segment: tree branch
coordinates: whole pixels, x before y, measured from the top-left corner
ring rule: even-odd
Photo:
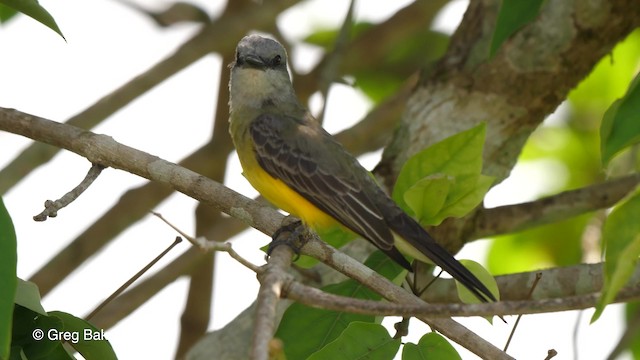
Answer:
[[[530,202],[479,210],[473,222],[469,222],[467,239],[472,239],[514,232],[549,223],[564,220],[581,214],[611,207],[621,200],[640,183],[640,174],[636,173],[601,183],[565,192]]]
[[[175,164],[119,143],[105,135],[100,135],[66,124],[62,124],[14,110],[0,107],[0,129],[68,150],[89,159],[92,163],[123,170],[150,180],[166,185],[195,199],[215,207],[219,210],[242,221],[266,234],[272,234],[284,217],[273,209],[265,207],[217,182]]]
[[[302,247],[301,253],[318,259],[338,271],[358,281],[390,301],[403,304],[423,304],[422,300],[403,289],[396,286],[388,280],[362,264],[339,252],[315,237],[311,237],[309,241]],[[426,316],[418,316],[418,318],[446,336],[482,358],[487,359],[511,359],[511,357],[496,347],[452,319],[431,318]]]
[[[287,277],[287,269],[290,268],[292,259],[294,255],[292,248],[285,246],[277,246],[271,252],[268,263],[264,272],[259,278],[261,286],[258,293],[255,316],[255,320],[250,351],[250,359],[255,360],[265,360],[270,359],[269,349],[275,333],[277,324],[277,305],[280,299],[283,286]]]
[[[105,119],[137,98],[176,73],[194,63],[211,52],[228,53],[233,53],[238,39],[245,35],[249,30],[266,27],[271,24],[280,12],[298,2],[300,0],[279,0],[266,2],[260,6],[253,6],[243,11],[230,12],[208,24],[202,27],[201,31],[185,42],[171,55],[111,93],[105,96],[89,107],[68,120],[68,124],[86,129],[91,129]],[[0,194],[4,193],[35,168],[47,162],[57,153],[58,149],[35,143],[26,149],[8,165],[0,171]]]
[[[32,220],[39,221],[44,221],[49,217],[56,217],[59,210],[67,206],[78,198],[94,181],[100,174],[103,169],[100,165],[93,164],[90,168],[87,174],[80,184],[59,199],[54,201],[48,200],[45,201],[45,209],[39,214],[34,216]]]
[[[512,301],[503,301],[492,303],[470,304],[453,303],[441,304],[428,303],[414,304],[400,304],[352,298],[328,293],[313,287],[307,286],[295,281],[289,281],[283,292],[285,297],[308,306],[329,310],[347,312],[358,314],[382,316],[402,316],[409,317],[422,315],[434,318],[440,318],[456,316],[468,317],[473,316],[496,316],[526,314],[536,314],[590,308],[596,305],[600,295],[597,293],[548,299]],[[622,289],[614,302],[626,302],[640,299],[640,287],[631,285]]]

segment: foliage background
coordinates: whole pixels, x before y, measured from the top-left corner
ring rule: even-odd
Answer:
[[[197,25],[182,24],[164,30],[131,9],[113,1],[41,2],[55,17],[69,43],[27,17],[18,17],[0,29],[0,44],[4,49],[0,62],[0,105],[62,121],[69,118],[168,55],[196,31]],[[611,101],[623,95],[638,65],[638,37],[636,33],[589,77],[552,118],[533,135],[511,177],[487,198],[487,206],[525,201],[602,180],[597,149],[599,120]],[[88,161],[63,151],[48,164],[37,169],[3,196],[17,229],[19,260],[18,275],[26,279],[118,200],[127,189],[143,185],[143,180],[122,172],[108,169],[75,204],[61,211],[58,218],[35,224],[30,218],[40,211],[43,200],[60,196],[85,175]],[[218,69],[223,65],[219,56],[209,55],[151,90],[95,128],[95,132],[107,134],[121,142],[177,163],[209,140],[217,96]],[[85,314],[173,240],[174,232],[149,215],[114,239],[103,251],[84,264],[43,300],[47,310],[63,310],[78,315]],[[481,258],[496,275],[550,266],[574,264],[586,258],[593,261],[594,251],[580,251],[581,228],[593,217],[585,216],[565,222],[503,237],[492,243],[472,243],[459,257]],[[182,277],[159,293],[136,312],[106,332],[120,358],[167,357],[174,353],[188,280]],[[579,323],[579,353],[603,359],[616,342],[601,339],[617,339],[622,331],[620,306],[611,306],[596,324],[586,327],[591,311],[578,320],[575,312],[524,317],[512,346],[512,354],[544,353],[550,347],[569,357],[573,350],[571,342],[574,324]],[[316,30],[340,26],[348,4],[323,6],[318,2],[293,7],[279,17],[279,26],[284,35],[298,45],[289,51],[295,68],[304,73],[320,55],[320,48],[297,43]],[[257,286],[254,275],[220,255],[216,261],[215,293],[210,328],[221,327],[254,300]],[[351,126],[345,120],[355,121],[363,117],[373,101],[338,84],[331,90],[326,117],[328,130],[333,133]],[[193,229],[194,200],[174,194],[155,209],[183,229]],[[269,240],[254,232],[233,242],[238,251],[259,263],[263,255],[257,248]],[[380,21],[404,5],[398,1],[392,9],[361,2],[356,14],[356,20]],[[505,341],[509,328],[498,323],[492,328],[481,320],[471,319],[465,322],[498,345]],[[241,179],[237,161],[231,160],[225,184],[248,196],[256,193]],[[455,0],[450,10],[458,15],[441,17],[435,26],[451,32],[466,3]],[[23,149],[30,141],[0,132],[2,149]],[[224,2],[194,1],[212,15],[224,8]],[[3,150],[0,154],[0,167],[9,162],[16,154]],[[189,246],[184,244],[156,267],[160,268]],[[140,3],[151,8],[162,8],[165,4],[151,1]],[[559,245],[558,239],[571,239],[573,246]],[[319,109],[318,97],[311,98],[311,109]],[[370,167],[378,161],[375,155],[364,160]],[[418,327],[411,330],[418,337],[424,329]]]

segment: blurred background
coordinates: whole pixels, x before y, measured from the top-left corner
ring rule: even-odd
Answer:
[[[90,166],[88,160],[63,150],[25,176],[13,179],[0,173],[2,195],[16,227],[18,242],[18,276],[24,279],[56,273],[57,267],[50,264],[51,259],[100,219],[117,219],[115,223],[99,223],[103,232],[108,234],[96,251],[43,293],[44,308],[84,316],[173,241],[176,232],[148,213],[153,208],[187,233],[195,233],[195,201],[181,194],[141,190],[147,181],[125,172],[108,168],[76,202],[45,222],[36,223],[31,218],[42,211],[44,200],[59,198],[82,180]],[[27,16],[17,16],[0,26],[0,105],[64,123],[164,59],[171,59],[202,27],[196,21],[180,22],[162,28],[152,15],[161,13],[172,4],[169,0],[107,1],[68,0],[63,2],[43,0],[41,4],[53,15],[67,41]],[[598,128],[603,114],[612,101],[624,94],[640,60],[640,36],[637,32],[621,43],[571,95],[567,101],[533,134],[510,177],[487,194],[485,207],[523,202],[603,180],[599,156]],[[228,62],[215,52],[188,62],[147,91],[103,120],[99,119],[91,131],[112,136],[116,141],[177,163],[208,143],[213,133],[213,118],[227,111],[225,102],[219,102],[221,74]],[[398,90],[414,69],[427,67],[445,51],[449,36],[455,31],[467,6],[466,0],[439,1],[429,23],[394,27],[404,41],[389,45],[389,52],[376,67],[346,65],[345,84],[332,84],[326,101],[325,126],[332,134],[351,127],[366,115],[375,105]],[[601,260],[597,236],[585,236],[585,231],[601,222],[604,214],[588,214],[562,222],[467,245],[456,257],[476,259],[496,275]],[[560,358],[600,359],[607,356],[624,330],[624,307],[609,305],[600,321],[588,326],[592,310],[524,316],[508,352],[519,359],[543,359],[550,348],[558,350]],[[166,359],[175,355],[189,281],[177,269],[161,279],[156,290],[145,292],[149,299],[105,331],[120,359],[147,358]],[[278,9],[277,26],[269,31],[287,42],[295,83],[312,87],[302,95],[316,115],[324,105],[318,80],[308,76],[330,48],[346,14],[349,1],[306,1]],[[254,274],[222,254],[216,256],[209,331],[224,326],[255,300],[258,284]],[[413,1],[357,2],[353,34],[384,23]],[[258,265],[265,261],[260,248],[271,240],[257,231],[247,229],[232,239],[235,250]],[[497,321],[492,327],[484,319],[460,319],[463,323],[499,347],[503,347],[515,318],[508,316],[509,326]],[[31,140],[0,131],[0,170],[31,145]],[[223,178],[226,185],[251,198],[257,194],[242,176],[237,159],[232,152]],[[221,17],[225,1],[192,0],[188,2],[211,18]],[[184,242],[162,259],[144,278],[166,267],[191,247]],[[231,29],[214,41],[235,44],[247,32]],[[369,170],[380,160],[380,151],[367,151],[360,159]],[[414,321],[408,341],[417,341],[427,328]],[[128,205],[118,209],[118,217],[106,213],[124,199]],[[476,358],[461,348],[463,359]],[[199,166],[221,166],[214,161]],[[40,161],[24,160],[27,167]],[[240,24],[249,31],[253,24]],[[386,319],[390,325],[398,319]]]

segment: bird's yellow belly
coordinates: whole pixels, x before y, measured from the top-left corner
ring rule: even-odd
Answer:
[[[338,226],[338,222],[322,211],[291,188],[282,181],[273,177],[262,169],[260,165],[254,161],[250,161],[254,164],[247,164],[240,159],[244,170],[243,175],[261,195],[274,205],[294,216],[298,217],[306,224],[315,229],[321,229]]]

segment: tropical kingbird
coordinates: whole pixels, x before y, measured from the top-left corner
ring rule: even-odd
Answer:
[[[339,224],[370,241],[392,259],[411,272],[413,268],[400,251],[421,261],[438,265],[483,301],[495,300],[493,294],[467,269],[435,241],[420,224],[398,207],[375,182],[368,171],[329,134],[320,125],[300,103],[295,95],[287,69],[287,55],[283,46],[274,40],[254,35],[243,37],[237,47],[235,61],[231,64],[230,95],[230,131],[246,178],[265,198],[280,208],[299,218],[312,229],[325,229]]]

